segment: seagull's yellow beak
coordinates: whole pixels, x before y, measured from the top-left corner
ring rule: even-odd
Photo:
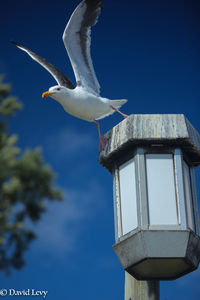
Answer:
[[[42,94],[42,98],[46,98],[52,95],[54,93],[47,91]]]

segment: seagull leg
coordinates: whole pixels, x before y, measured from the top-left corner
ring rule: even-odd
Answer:
[[[99,151],[100,153],[103,149],[104,150],[105,147],[107,143],[108,139],[106,137],[102,136],[100,130],[100,126],[98,122],[96,121],[94,121],[94,123],[97,127],[99,136],[99,140],[100,144],[99,147]]]
[[[120,111],[118,110],[120,109],[118,109],[113,106],[111,106],[112,109],[116,111],[120,114],[125,118],[129,117],[128,116],[128,115],[125,114]]]

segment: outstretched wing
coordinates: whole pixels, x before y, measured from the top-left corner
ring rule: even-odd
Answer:
[[[45,59],[39,56],[32,51],[25,47],[13,41],[10,42],[12,43],[20,49],[26,52],[30,57],[41,65],[52,75],[59,85],[64,86],[73,90],[74,86],[73,84],[64,73],[50,63]]]
[[[72,15],[64,31],[63,36],[63,41],[70,59],[74,72],[76,78],[77,84],[82,86],[90,92],[99,95],[100,90],[100,86],[96,77],[92,62],[90,51],[91,39],[91,26],[95,25],[97,21],[99,15],[101,11],[101,0],[84,0],[77,6]]]

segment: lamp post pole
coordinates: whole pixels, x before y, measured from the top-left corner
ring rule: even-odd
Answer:
[[[138,281],[127,272],[125,270],[125,291],[124,300],[160,300],[160,285],[159,281],[152,280],[146,281],[142,280]]]

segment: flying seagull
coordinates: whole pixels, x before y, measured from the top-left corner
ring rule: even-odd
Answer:
[[[43,93],[41,97],[46,98],[49,96],[61,104],[66,112],[76,117],[90,122],[94,122],[97,126],[99,135],[100,142],[99,151],[104,150],[107,140],[101,135],[99,123],[96,121],[112,114],[116,111],[120,113],[125,119],[127,115],[123,114],[119,109],[122,105],[126,103],[127,99],[111,100],[100,96],[100,86],[94,71],[93,65],[90,52],[91,36],[91,27],[96,24],[101,10],[101,0],[83,0],[76,8],[72,14],[67,24],[62,37],[66,49],[76,78],[76,87],[65,74],[46,60],[27,48],[13,41],[11,42],[25,52],[34,60],[44,67],[54,78],[58,85],[50,87],[48,91]]]

